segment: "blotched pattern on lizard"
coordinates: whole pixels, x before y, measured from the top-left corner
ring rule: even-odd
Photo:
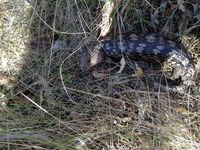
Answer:
[[[194,80],[195,70],[193,62],[190,56],[187,51],[183,50],[178,44],[171,40],[162,36],[153,33],[149,33],[138,35],[131,33],[124,34],[113,36],[107,37],[103,39],[99,40],[98,44],[92,48],[87,50],[87,54],[83,54],[81,61],[81,69],[86,70],[95,65],[103,61],[106,55],[112,58],[119,58],[119,59],[123,57],[128,59],[135,60],[157,63],[161,64],[165,62],[173,67],[173,72],[172,79],[176,79],[181,78],[183,85],[189,86],[194,84]]]

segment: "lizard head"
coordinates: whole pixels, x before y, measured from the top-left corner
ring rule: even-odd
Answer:
[[[93,49],[88,48],[85,46],[82,51],[81,56],[81,60],[80,64],[81,70],[85,71],[86,70],[91,69],[89,68],[103,61],[104,55],[104,53],[102,49],[97,45],[92,48]]]
[[[182,82],[183,83],[176,87],[176,89],[180,92],[188,92],[191,87],[195,85],[195,76],[196,72],[194,66],[191,64],[187,64],[189,65],[185,67],[183,66],[176,66],[173,71],[173,77],[176,78],[180,77]]]

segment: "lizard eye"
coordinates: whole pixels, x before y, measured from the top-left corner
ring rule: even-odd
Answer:
[[[90,59],[89,60],[88,58],[87,63],[90,63]]]

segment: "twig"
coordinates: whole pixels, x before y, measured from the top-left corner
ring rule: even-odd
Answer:
[[[106,36],[110,30],[110,29],[112,22],[111,14],[112,14],[114,8],[114,4],[113,0],[107,0],[107,2],[106,0],[102,10],[102,20],[100,25],[101,31],[100,36]]]

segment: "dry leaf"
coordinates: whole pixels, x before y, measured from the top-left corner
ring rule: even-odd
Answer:
[[[71,125],[71,129],[72,128],[78,131],[78,130],[85,131],[91,128],[89,127],[90,123],[92,123],[89,119],[86,114],[81,113],[74,111],[72,111],[69,116],[71,119],[71,121],[74,123],[71,123],[70,127]]]
[[[151,15],[151,21],[156,24],[159,24],[158,18],[160,16],[158,15],[159,13],[158,9],[152,14]]]
[[[135,73],[138,78],[142,77],[144,74],[143,70],[141,69],[143,68],[138,67],[135,69]]]
[[[86,115],[84,115],[84,114],[73,111],[72,111],[69,116],[71,118],[73,119],[71,120],[77,120],[75,121],[80,120],[85,120],[83,119],[87,120]]]
[[[102,37],[108,34],[109,33],[112,22],[112,20],[111,15],[114,9],[114,5],[115,6],[113,1],[105,1],[105,4],[102,10],[102,17],[101,26],[100,24],[101,31],[100,36],[102,36]]]
[[[178,8],[184,12],[185,12],[184,0],[177,0]]]
[[[8,85],[10,81],[10,78],[6,75],[4,73],[0,73],[0,85]]]
[[[108,73],[101,72],[95,71],[93,71],[92,74],[94,78],[101,79],[105,79],[108,75]]]
[[[173,34],[174,28],[172,21],[173,20],[168,20],[165,24],[165,25],[162,30],[162,34],[166,37],[170,38],[169,39],[173,38]]]
[[[17,96],[11,99],[9,99],[9,104],[13,103],[16,104],[28,104],[32,103],[25,98],[26,97],[19,96]],[[28,97],[33,97],[31,95]]]
[[[125,58],[123,56],[120,61],[120,68],[118,72],[116,73],[120,73],[118,74],[122,73],[123,69],[124,70],[126,63]]]
[[[180,108],[176,108],[176,112],[179,113],[183,114],[184,115],[190,115],[188,114],[192,115],[190,114],[196,114],[182,107],[178,107]]]
[[[144,73],[141,67],[139,67],[136,63],[136,67],[134,71],[135,72],[132,76],[139,78],[141,78],[144,74]]]

